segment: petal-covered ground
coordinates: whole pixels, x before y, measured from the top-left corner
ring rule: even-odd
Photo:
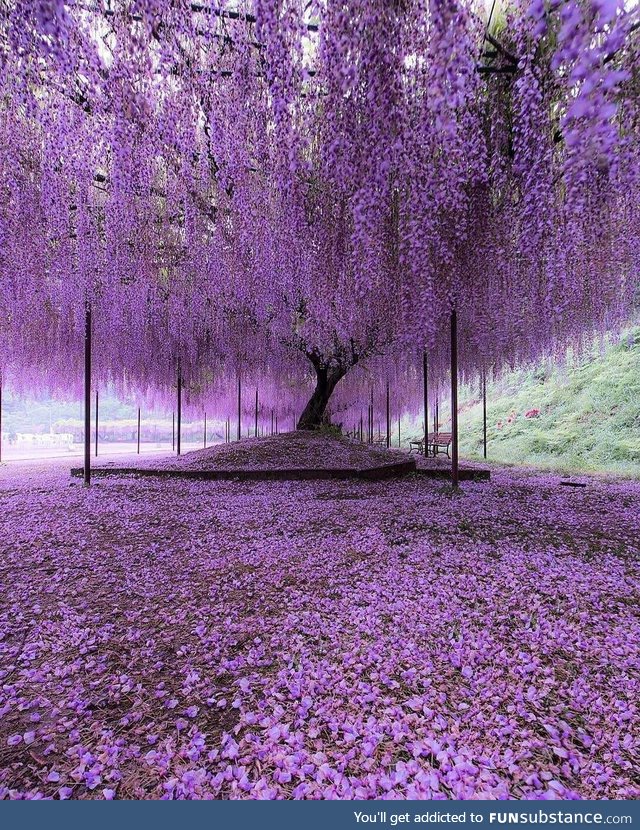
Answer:
[[[494,471],[492,482],[466,483],[455,497],[444,483],[417,476],[385,482],[248,483],[106,478],[87,489],[69,477],[67,465],[22,465],[0,470],[0,796],[73,798],[180,797],[265,798],[507,798],[640,797],[640,484],[590,481],[584,489],[561,487],[557,477]]]

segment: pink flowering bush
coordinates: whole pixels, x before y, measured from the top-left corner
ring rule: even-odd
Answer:
[[[530,419],[534,418],[538,418],[540,415],[540,410],[537,408],[533,408],[528,410],[525,414],[525,418]]]
[[[107,478],[88,489],[70,481],[66,467],[5,469],[0,480],[3,596],[0,608],[0,796],[11,798],[630,798],[638,797],[640,662],[638,503],[640,484],[588,482],[586,489],[560,488],[555,477],[495,472],[490,483],[467,483],[457,497],[443,484],[416,476],[389,482],[223,483]]]

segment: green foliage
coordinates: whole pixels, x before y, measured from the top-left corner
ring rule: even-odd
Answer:
[[[603,353],[595,350],[562,367],[546,363],[532,369],[513,371],[496,383],[487,385],[488,460],[511,464],[529,464],[553,469],[611,473],[640,477],[640,327],[625,333],[620,340],[607,346]],[[460,417],[461,452],[467,458],[482,458],[482,407],[475,389],[467,396],[475,402],[463,408]],[[533,409],[541,410],[538,417],[525,418],[525,413]]]

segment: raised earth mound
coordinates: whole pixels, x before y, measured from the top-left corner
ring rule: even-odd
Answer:
[[[227,470],[298,469],[361,469],[407,461],[407,454],[352,441],[344,437],[308,431],[297,431],[263,438],[251,438],[194,451],[169,459],[156,459],[144,465],[171,469],[188,470],[221,469]]]
[[[397,450],[360,443],[341,436],[307,431],[298,431],[274,436],[248,439],[189,452],[180,456],[128,459],[126,468],[119,461],[99,462],[92,468],[92,475],[128,474],[217,479],[228,478],[253,479],[296,479],[351,478],[380,479],[414,472],[448,478],[450,463],[446,458],[426,459]],[[461,478],[488,478],[488,472],[472,468],[461,471]],[[82,468],[74,468],[73,475],[82,475]]]
[[[222,444],[176,456],[151,459],[137,458],[125,467],[118,462],[104,462],[92,467],[92,474],[126,474],[179,476],[193,478],[299,479],[312,478],[341,478],[358,477],[375,479],[404,474],[415,471],[415,461],[404,453],[350,441],[344,437],[303,431],[261,438],[249,438],[226,444]],[[75,468],[71,474],[82,475],[82,468]]]

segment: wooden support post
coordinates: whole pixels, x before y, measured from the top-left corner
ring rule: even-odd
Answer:
[[[254,429],[255,437],[258,437],[258,415],[259,401],[258,388],[256,388],[255,395],[255,420]]]
[[[487,409],[486,386],[486,370],[483,370],[482,379],[483,412],[483,451],[484,459],[487,460]]]
[[[361,444],[363,441],[363,418],[362,409],[360,413],[359,433],[359,437]]]
[[[391,446],[391,421],[390,398],[390,384],[387,380],[386,387],[386,447],[389,449]]]
[[[452,435],[452,445],[451,450],[452,470],[451,475],[453,488],[457,489],[459,485],[459,474],[458,461],[459,457],[458,436],[458,354],[457,331],[457,312],[455,308],[451,312],[450,324],[451,328],[451,411]]]
[[[401,420],[402,419],[398,418],[398,447],[401,448]]]
[[[172,451],[175,451],[175,412],[172,412]]]
[[[182,381],[180,365],[178,363],[177,390],[177,421],[176,444],[177,455],[180,456],[181,452],[181,427],[182,405]]]
[[[99,456],[98,455],[98,440],[99,418],[99,399],[98,392],[96,389],[95,402],[95,457]]]
[[[90,432],[91,380],[91,347],[92,331],[91,304],[87,301],[85,305],[85,326],[84,349],[84,484],[89,487],[91,478],[90,461]]]
[[[278,416],[276,412],[275,419],[275,432],[277,436],[279,434],[278,427]]]
[[[141,417],[141,411],[139,407],[138,409],[137,424],[137,454],[140,454],[140,437]]]
[[[273,435],[274,433],[274,411],[272,407],[271,412],[271,433],[269,434]]]
[[[424,444],[424,455],[428,456],[428,374],[428,357],[426,347],[423,352],[423,398],[424,420],[425,427]]]
[[[242,436],[241,429],[241,375],[238,370],[237,383],[237,408],[238,406],[237,415],[237,440],[240,441]]]
[[[206,410],[204,413],[204,435],[203,448],[206,449],[207,443],[207,419]]]

